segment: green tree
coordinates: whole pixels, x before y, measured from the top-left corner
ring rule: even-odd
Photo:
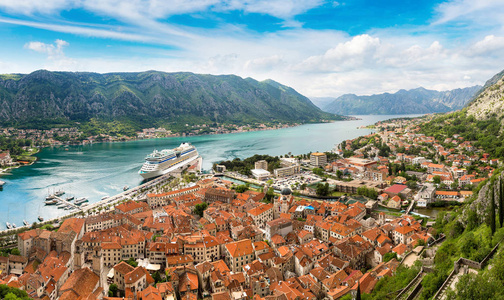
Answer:
[[[501,177],[499,181],[500,184],[499,189],[499,223],[500,227],[503,227],[504,217],[504,181],[502,177]]]
[[[118,288],[116,284],[112,283],[109,287],[108,295],[109,297],[113,297],[117,296],[117,294]]]
[[[324,170],[321,168],[315,168],[311,170],[313,171],[312,172],[317,175],[322,176],[324,175]]]
[[[206,202],[202,202],[204,203],[196,204],[193,213],[199,215],[200,217],[204,217],[203,216],[204,211],[208,208],[208,204]]]
[[[494,194],[494,190],[493,185],[492,188],[490,190],[490,206],[489,204],[490,210],[490,215],[489,219],[492,235],[494,234],[496,230],[496,226],[495,221],[496,221],[495,208]]]
[[[383,257],[383,261],[386,262],[390,261],[390,260],[395,258],[396,260],[397,258],[397,254],[394,252],[388,252],[390,253],[386,253]]]
[[[16,248],[15,248],[11,250],[11,254],[14,255],[21,255],[20,251]]]
[[[17,297],[14,293],[10,292],[3,298],[6,300],[18,300],[21,299]]]
[[[330,191],[329,190],[329,184],[326,182],[325,184],[319,183],[317,184],[316,189],[316,194],[319,196],[326,196],[328,195]]]
[[[438,175],[437,175],[433,177],[433,182],[437,184],[440,184],[441,182],[441,177]]]
[[[274,198],[274,191],[273,187],[269,187],[267,193],[266,191],[265,200],[268,202],[272,202],[272,201]]]
[[[124,261],[133,267],[135,267],[135,269],[138,265],[138,264],[134,258],[132,257],[131,257],[126,261]]]
[[[238,193],[243,193],[249,189],[249,186],[244,184],[245,185],[239,185],[235,187],[235,191]]]

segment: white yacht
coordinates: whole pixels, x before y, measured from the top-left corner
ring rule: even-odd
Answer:
[[[160,151],[155,150],[155,151],[147,156],[143,165],[138,173],[145,179],[147,179],[163,175],[182,168],[187,165],[196,161],[200,157],[195,147],[188,143],[182,143],[179,147],[172,149],[167,149]]]

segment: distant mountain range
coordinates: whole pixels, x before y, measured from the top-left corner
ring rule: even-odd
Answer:
[[[409,114],[432,113],[447,112],[461,109],[467,102],[471,100],[477,91],[481,89],[481,86],[473,86],[465,88],[439,92],[434,90],[428,90],[422,87],[410,90],[401,90],[392,94],[388,93],[378,94],[367,96],[358,96],[354,94],[346,94],[334,99],[330,102],[330,98],[312,98],[311,100],[323,110],[327,112],[344,115],[362,115],[399,114]]]
[[[245,79],[232,75],[217,76],[188,73],[168,73],[153,71],[134,73],[114,73],[102,74],[92,73],[54,72],[41,70],[28,74],[16,74],[0,75],[0,125],[20,125],[27,127],[44,124],[85,122],[93,118],[124,121],[142,127],[174,123],[206,123],[211,122],[240,124],[261,122],[316,122],[326,119],[338,120],[343,117],[321,111],[307,98],[291,88],[270,80],[260,82],[250,78]]]

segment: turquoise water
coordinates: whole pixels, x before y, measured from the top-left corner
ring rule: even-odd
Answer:
[[[43,202],[46,195],[54,190],[63,189],[68,194],[78,197],[88,197],[91,203],[99,201],[101,197],[120,193],[125,185],[132,187],[140,184],[142,179],[137,173],[143,162],[144,157],[155,149],[173,148],[186,141],[196,146],[203,159],[203,169],[210,169],[213,163],[238,157],[243,158],[258,154],[283,155],[290,152],[295,155],[316,151],[329,151],[338,143],[344,140],[371,133],[371,129],[356,129],[362,125],[370,125],[378,121],[400,116],[382,115],[378,116],[360,116],[361,120],[306,125],[276,130],[179,138],[170,138],[111,143],[100,143],[84,146],[71,146],[66,151],[64,147],[44,148],[37,156],[39,160],[33,165],[12,170],[10,174],[4,174],[1,179],[6,182],[3,191],[0,191],[0,228],[5,228],[5,221],[21,226],[24,218],[31,223],[35,221],[38,215],[48,218],[64,215],[67,211],[51,206],[44,206]]]

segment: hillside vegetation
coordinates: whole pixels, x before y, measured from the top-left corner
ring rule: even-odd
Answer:
[[[32,128],[48,127],[57,124],[67,124],[86,123],[92,119],[109,122],[119,121],[135,128],[180,124],[225,123],[241,124],[262,123],[271,123],[318,122],[322,120],[336,120],[342,117],[323,112],[308,99],[291,88],[270,80],[260,82],[250,78],[245,79],[232,75],[217,76],[188,73],[168,73],[153,71],[137,73],[110,73],[106,74],[62,72],[54,72],[41,70],[28,74],[12,74],[0,76],[0,125],[4,125]]]

